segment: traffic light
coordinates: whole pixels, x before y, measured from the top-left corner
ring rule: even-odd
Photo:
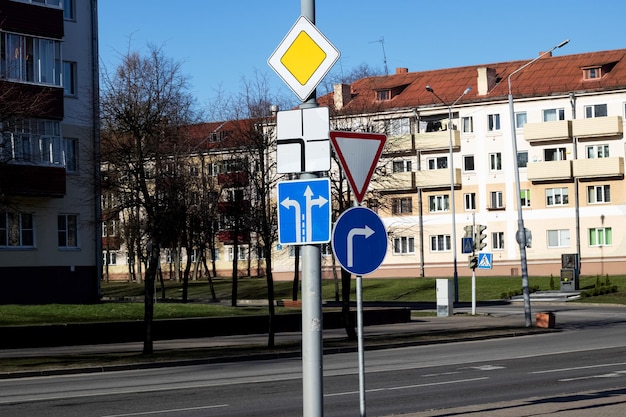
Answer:
[[[469,255],[468,258],[468,265],[470,269],[474,270],[477,268],[478,264],[478,256],[476,255]]]
[[[475,251],[479,251],[486,247],[488,245],[485,241],[487,237],[485,231],[487,227],[488,226],[482,225],[477,225],[476,227],[476,231],[474,239],[474,249]]]
[[[473,238],[473,225],[467,225],[465,226],[464,227],[465,234],[464,237],[467,238]]]

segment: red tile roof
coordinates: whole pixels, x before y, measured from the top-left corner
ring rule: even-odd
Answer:
[[[362,112],[366,109],[385,110],[442,104],[436,97],[424,88],[429,84],[443,101],[450,104],[459,97],[468,86],[473,89],[458,102],[492,101],[506,99],[508,94],[508,76],[534,58],[524,60],[417,72],[411,72],[364,78],[351,83],[352,98],[340,112],[348,114]],[[542,96],[578,92],[626,88],[626,49],[613,50],[560,56],[546,55],[511,77],[512,94],[516,98],[527,96]],[[495,70],[497,82],[486,94],[480,96],[478,85],[478,70],[481,66]],[[597,81],[587,80],[583,82],[583,67],[603,66],[611,70]],[[389,100],[376,101],[376,91],[396,89],[397,93]],[[332,92],[319,98],[318,103],[334,108]]]

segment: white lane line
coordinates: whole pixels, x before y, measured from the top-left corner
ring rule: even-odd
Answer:
[[[622,366],[626,365],[626,362],[622,362],[620,363],[612,363],[596,365],[584,366],[577,367],[561,368],[547,370],[530,372],[533,374],[539,374],[550,373],[565,372],[574,370],[591,369],[607,367],[614,366]]]
[[[431,386],[437,386],[470,382],[482,380],[489,379],[488,377],[479,377],[481,378],[476,378],[457,380],[448,381],[433,383],[419,384],[404,386],[393,387],[373,389],[366,390],[366,392],[371,392],[388,391],[410,389],[421,388]],[[330,397],[348,395],[352,395],[359,394],[359,391],[350,391],[346,392],[343,392],[323,395],[326,397]]]
[[[153,415],[172,412],[180,412],[198,410],[218,408],[227,407],[230,405],[226,404],[218,404],[220,405],[203,406],[197,407],[193,407],[174,409],[163,410],[144,412],[130,413],[110,415],[100,416],[103,417],[121,417],[140,416]]]

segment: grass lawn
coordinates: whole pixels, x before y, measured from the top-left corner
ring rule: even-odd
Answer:
[[[0,326],[126,320],[143,320],[143,284],[123,282],[102,282],[103,302],[91,305],[0,305]],[[230,300],[232,288],[230,279],[213,279],[216,296],[221,303],[211,302],[210,290],[207,281],[193,281],[189,283],[188,303],[182,304],[182,283],[174,281],[165,281],[165,300],[161,299],[161,287],[157,282],[157,302],[155,306],[155,319],[181,317],[202,317],[267,313],[267,307],[250,306],[240,303],[238,307],[230,307]],[[363,278],[363,301],[435,302],[436,298],[436,278],[391,278],[385,279]],[[497,300],[521,293],[521,279],[517,277],[476,277],[476,301]],[[266,281],[262,278],[240,278],[238,284],[238,299],[262,300],[267,298]],[[608,284],[617,286],[619,291],[583,299],[579,302],[610,303],[626,304],[626,276],[613,276]],[[560,288],[559,277],[529,277],[530,290],[548,291]],[[292,282],[278,281],[274,283],[275,299],[292,299]],[[459,302],[468,302],[472,301],[470,277],[459,277]],[[580,290],[592,289],[599,285],[606,285],[606,277],[593,277],[580,278]],[[322,285],[322,299],[330,301],[336,299],[334,280],[323,280]],[[354,282],[352,282],[352,300],[356,299]],[[286,310],[278,307],[278,314]]]

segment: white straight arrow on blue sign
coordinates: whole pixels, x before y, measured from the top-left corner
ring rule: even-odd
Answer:
[[[279,244],[313,244],[326,243],[330,241],[331,222],[330,195],[330,181],[327,177],[314,179],[287,181],[279,182],[277,187],[278,203],[278,224]]]

